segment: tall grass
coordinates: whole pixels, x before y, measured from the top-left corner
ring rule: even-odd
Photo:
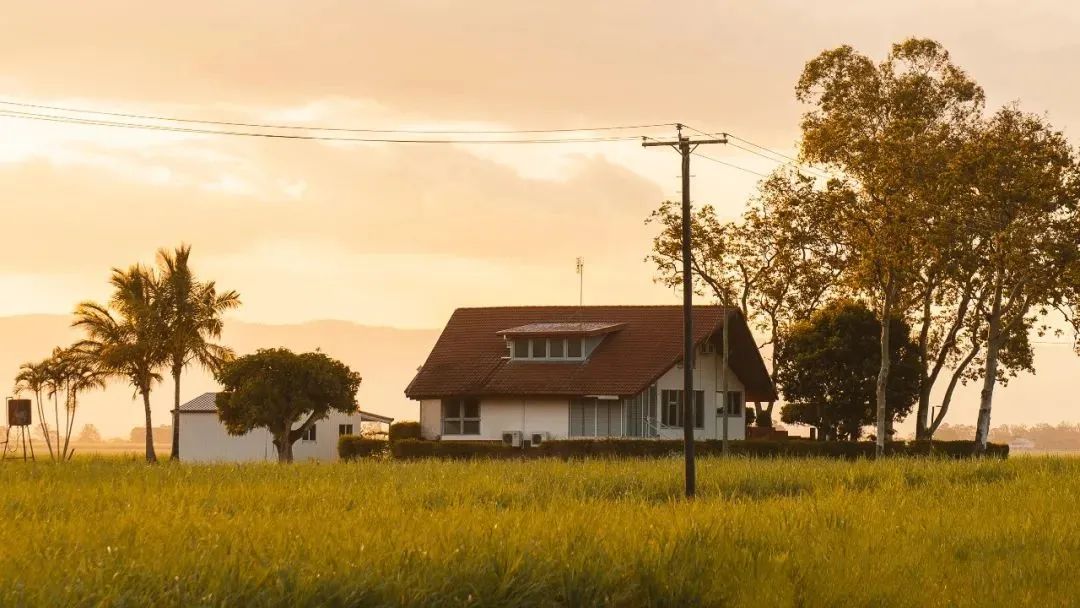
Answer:
[[[807,460],[701,460],[699,500],[681,499],[680,461],[372,462],[326,465],[147,466],[136,462],[97,458],[62,466],[10,464],[0,467],[3,542],[0,546],[0,606],[554,606],[559,605],[866,606],[1066,605],[1080,599],[1080,459],[1027,458],[980,462],[905,460],[854,463]]]

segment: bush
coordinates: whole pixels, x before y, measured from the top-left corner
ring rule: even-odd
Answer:
[[[450,459],[495,458],[520,458],[524,456],[523,449],[507,446],[497,442],[469,441],[428,441],[413,439],[403,439],[391,443],[391,452],[394,458],[405,460],[427,458]]]
[[[350,460],[358,458],[375,456],[385,454],[388,441],[380,439],[375,439],[367,438],[355,435],[344,435],[339,438],[338,445],[338,451],[339,457],[343,460]]]
[[[580,458],[658,458],[682,454],[682,440],[634,439],[597,439],[549,440],[535,448],[516,448],[496,442],[466,441],[419,441],[410,439],[393,443],[390,448],[394,458],[405,459],[432,458],[447,459],[496,458],[560,458],[565,460]],[[871,442],[814,441],[802,439],[778,440],[730,440],[730,455],[754,458],[826,458],[851,460],[875,457],[875,444]],[[968,458],[974,455],[974,442],[970,441],[938,442],[893,442],[887,445],[886,454],[898,456],[931,456],[955,458]],[[695,442],[695,453],[699,456],[717,456],[722,454],[722,442],[717,439]],[[1004,458],[1008,455],[1008,445],[989,444],[986,456]]]
[[[389,428],[389,442],[395,442],[409,439],[418,440],[422,439],[420,423],[416,421],[404,421],[391,424]]]

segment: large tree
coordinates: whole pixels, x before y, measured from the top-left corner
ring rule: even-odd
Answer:
[[[126,270],[114,269],[110,281],[114,291],[107,305],[89,301],[80,303],[75,312],[74,326],[82,328],[87,336],[76,346],[91,356],[102,373],[127,379],[142,398],[145,416],[146,438],[146,460],[151,463],[157,462],[153,441],[150,395],[153,385],[162,379],[158,370],[167,362],[163,316],[159,310],[157,294],[157,278],[152,270],[136,265]]]
[[[189,265],[191,249],[187,244],[171,250],[162,249],[158,251],[158,269],[161,277],[157,285],[157,296],[164,326],[164,347],[167,354],[169,371],[174,383],[173,432],[170,460],[179,460],[181,376],[185,368],[193,363],[214,372],[234,356],[232,350],[213,341],[220,338],[223,327],[222,314],[240,305],[239,295],[234,291],[219,293],[214,281],[200,282],[195,276]]]
[[[777,374],[786,400],[781,415],[783,422],[816,426],[822,438],[856,440],[861,437],[863,427],[875,422],[876,375],[880,367],[880,323],[874,312],[861,303],[849,300],[841,300],[828,305],[812,315],[810,319],[793,324],[783,335],[786,353]],[[919,383],[919,356],[906,323],[895,317],[890,320],[892,327],[889,354],[891,360],[888,393],[890,427],[907,416],[917,398]]]
[[[807,319],[835,289],[845,266],[845,254],[823,212],[827,208],[820,200],[829,194],[815,188],[814,180],[791,167],[782,167],[763,181],[739,221],[721,221],[712,205],[697,209],[692,218],[691,267],[696,293],[710,295],[723,305],[738,307],[762,337],[757,347],[770,349],[773,380],[783,353],[783,345],[777,337],[789,323]],[[665,201],[647,220],[660,226],[649,258],[657,267],[657,280],[668,286],[681,285],[681,216],[677,204]],[[773,405],[770,401],[765,407],[755,402],[756,422],[759,426],[772,426]]]
[[[326,417],[333,411],[351,413],[357,410],[355,396],[362,378],[343,363],[318,352],[299,354],[280,348],[259,350],[254,354],[240,357],[224,365],[217,376],[224,390],[217,397],[218,414],[230,434],[242,435],[256,428],[266,428],[271,433],[280,463],[293,461],[293,444],[317,421]]]
[[[1074,151],[1063,135],[1049,126],[1043,118],[1023,113],[1013,107],[1002,108],[974,137],[965,161],[973,183],[974,201],[968,223],[986,245],[979,289],[980,312],[985,319],[985,351],[976,438],[978,450],[985,450],[989,431],[994,387],[1001,376],[999,367],[1011,344],[1026,344],[1027,330],[1048,307],[1057,304],[1072,291],[1071,279],[1080,263],[1080,171]]]
[[[943,46],[931,40],[909,39],[895,45],[880,65],[846,45],[823,53],[807,63],[796,88],[797,99],[812,106],[802,119],[802,155],[806,160],[836,168],[849,178],[852,196],[835,197],[831,215],[850,256],[848,278],[852,289],[873,299],[880,320],[905,315],[920,298],[920,281],[925,269],[944,253],[935,247],[936,229],[949,219],[939,217],[955,188],[947,187],[954,173],[946,154],[980,114],[983,103],[983,91],[952,62]],[[880,366],[875,390],[879,453],[883,453],[889,407],[887,401],[891,323],[882,323]]]

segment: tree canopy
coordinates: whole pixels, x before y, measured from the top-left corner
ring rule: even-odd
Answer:
[[[861,436],[863,427],[876,421],[876,378],[880,365],[880,323],[874,313],[863,304],[848,299],[831,303],[813,314],[809,320],[796,323],[782,336],[786,354],[777,373],[786,402],[780,414],[785,423],[812,425],[826,438],[856,440]],[[891,371],[887,389],[890,421],[902,421],[909,413],[918,396],[919,379],[919,357],[906,323],[895,317],[891,321],[892,326],[890,347]]]
[[[266,428],[271,433],[280,462],[291,462],[293,457],[292,446],[315,422],[328,416],[332,411],[351,413],[358,409],[355,397],[362,378],[343,363],[318,352],[298,354],[283,348],[261,350],[225,363],[216,375],[224,390],[217,397],[218,413],[229,433],[237,435],[246,433],[256,428]]]

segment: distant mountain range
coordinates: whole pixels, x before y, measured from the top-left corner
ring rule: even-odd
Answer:
[[[404,397],[403,390],[429,353],[439,334],[439,330],[413,330],[367,326],[345,321],[317,321],[298,324],[273,325],[228,320],[222,341],[242,354],[261,348],[286,347],[299,352],[317,349],[344,362],[364,377],[357,399],[362,409],[402,419],[417,419],[417,406]],[[64,315],[24,315],[0,318],[0,387],[4,387],[4,395],[11,395],[14,377],[21,362],[45,358],[53,347],[69,345],[81,335],[78,331],[69,327],[71,317]],[[105,437],[127,437],[132,427],[143,424],[141,403],[132,400],[132,389],[118,379],[112,382],[107,390],[87,394],[80,402],[76,430],[86,423],[94,423]],[[181,381],[182,401],[218,388],[212,377],[201,369],[191,368]],[[154,424],[167,424],[172,403],[172,380],[167,378],[152,397]]]

